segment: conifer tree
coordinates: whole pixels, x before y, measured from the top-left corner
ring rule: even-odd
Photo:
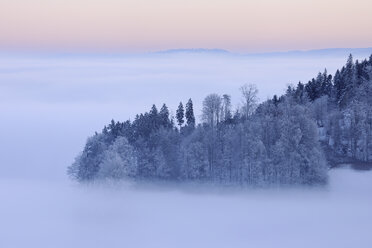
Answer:
[[[184,108],[182,103],[181,101],[176,112],[176,116],[178,124],[180,127],[181,129],[182,124],[183,126],[184,120]]]
[[[169,119],[169,110],[167,106],[165,105],[167,104],[163,104],[163,105],[159,113],[161,125],[165,127],[171,127],[171,123]]]
[[[195,118],[193,108],[193,103],[191,99],[192,98],[190,98],[187,103],[186,106],[186,111],[185,115],[186,119],[186,122],[189,127],[195,127]]]
[[[159,126],[159,117],[157,108],[155,104],[154,103],[149,113],[149,116],[152,130],[153,129],[157,129]]]

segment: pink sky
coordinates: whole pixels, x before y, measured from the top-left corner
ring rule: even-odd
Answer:
[[[44,50],[118,52],[143,52],[177,48],[221,48],[237,52],[257,52],[340,47],[372,47],[372,0],[366,0],[310,0],[181,0],[31,0],[0,0],[0,50]]]

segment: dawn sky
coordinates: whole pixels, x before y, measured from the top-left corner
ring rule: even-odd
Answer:
[[[258,52],[341,47],[372,47],[372,0],[256,0],[158,0],[154,1],[144,0],[0,0],[0,50],[30,50],[116,52],[144,52],[178,48],[221,48],[236,52]]]

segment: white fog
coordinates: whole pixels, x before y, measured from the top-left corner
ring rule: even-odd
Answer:
[[[372,226],[372,200],[370,194],[372,187],[372,172],[356,172],[349,169],[338,169],[330,172],[330,185],[324,190],[299,190],[251,191],[229,192],[216,190],[197,192],[193,190],[171,189],[136,189],[125,187],[83,187],[68,183],[64,183],[27,180],[12,180],[2,179],[0,185],[1,208],[0,247],[160,247],[361,247],[369,248],[372,241],[370,233]]]

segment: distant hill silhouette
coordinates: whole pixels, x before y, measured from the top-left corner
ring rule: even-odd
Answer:
[[[202,54],[229,54],[230,52],[226,50],[222,49],[210,49],[197,48],[193,49],[172,49],[161,51],[156,52],[154,53],[167,54],[176,54],[180,53],[195,54],[193,53]]]
[[[372,54],[372,47],[367,48],[333,48],[325,49],[303,50],[294,50],[279,52],[270,52],[248,53],[239,53],[231,52],[227,50],[223,49],[206,49],[202,48],[188,49],[172,49],[154,52],[154,54],[204,54],[208,55],[208,54],[212,55],[216,54],[223,55],[249,56],[259,57],[263,57],[284,56],[288,57],[307,56],[317,56],[315,57],[324,56],[337,56],[346,57],[350,54],[352,54],[356,57],[360,56],[364,56]]]

